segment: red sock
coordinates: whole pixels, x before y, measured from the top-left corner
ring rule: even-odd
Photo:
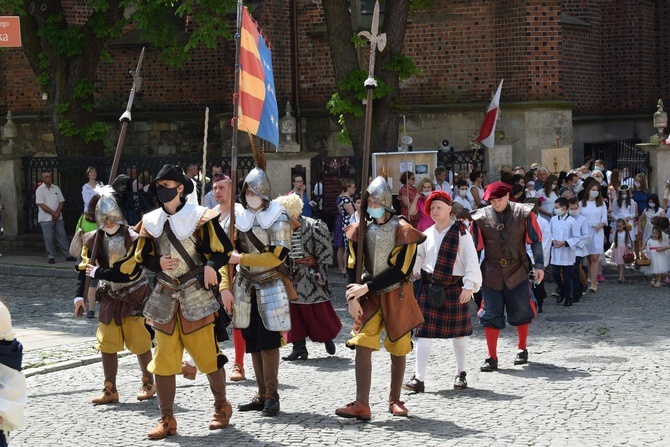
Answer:
[[[516,327],[518,336],[518,349],[523,350],[527,348],[527,341],[529,330],[529,324],[523,324],[525,325],[520,325]]]
[[[489,327],[484,328],[486,339],[488,349],[489,357],[497,360],[497,344],[500,332],[501,330]]]
[[[233,329],[234,354],[234,362],[243,366],[244,362],[244,358],[246,345],[244,338],[243,338],[241,329]]]

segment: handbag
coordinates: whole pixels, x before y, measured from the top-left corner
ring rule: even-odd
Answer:
[[[635,255],[632,253],[625,253],[623,256],[623,260],[625,264],[633,264],[635,261]]]
[[[642,254],[640,258],[635,262],[637,266],[648,266],[651,264],[651,260],[644,254]]]
[[[429,306],[433,308],[444,308],[446,304],[446,294],[443,286],[438,284],[429,284],[427,293],[426,300]]]

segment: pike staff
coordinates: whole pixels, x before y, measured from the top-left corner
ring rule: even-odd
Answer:
[[[382,52],[386,44],[386,33],[378,34],[379,18],[379,2],[376,0],[372,21],[371,32],[365,31],[360,32],[359,35],[368,40],[370,44],[369,74],[364,84],[367,90],[367,101],[366,106],[362,172],[361,187],[361,191],[366,191],[368,186],[369,170],[370,148],[372,121],[372,114],[373,92],[377,86],[377,82],[374,78],[375,57],[377,48]],[[359,225],[359,233],[356,257],[357,261],[356,274],[356,283],[362,283],[363,259],[364,242],[367,225],[367,219],[361,218]],[[365,197],[363,197],[361,207],[366,206]]]
[[[134,102],[135,94],[139,92],[141,88],[142,80],[140,73],[145,53],[145,48],[143,47],[135,70],[130,70],[130,74],[132,75],[133,81],[127,104],[126,109],[119,119],[121,122],[121,127],[110,174],[108,184],[112,184],[116,177],[127,132],[128,124],[131,120],[131,110]],[[94,239],[94,244],[92,248],[89,263],[95,265],[100,246],[101,232],[99,228]],[[91,277],[86,276],[83,294],[84,297],[88,296],[88,292],[90,285]],[[81,316],[82,313],[76,316]]]

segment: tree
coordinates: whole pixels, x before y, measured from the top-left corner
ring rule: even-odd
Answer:
[[[230,38],[229,21],[226,14],[237,3],[232,0],[195,0],[178,5],[170,0],[85,0],[88,16],[83,23],[71,23],[67,21],[62,0],[44,0],[37,2],[30,0],[4,0],[0,12],[21,15],[21,33],[25,54],[38,81],[48,95],[47,106],[52,122],[57,155],[103,155],[103,137],[108,129],[108,124],[98,120],[94,111],[94,82],[99,60],[111,57],[105,49],[110,40],[120,37],[125,27],[131,25],[143,31],[142,38],[163,50],[163,60],[177,65],[188,60],[189,51],[201,44],[214,49],[220,38]],[[189,16],[189,34],[184,33],[184,25],[173,18]]]
[[[398,0],[385,2],[385,10],[380,33],[386,33],[387,40],[386,49],[375,57],[375,76],[378,81],[378,86],[375,90],[371,144],[371,151],[388,151],[397,147],[398,141],[399,117],[397,111],[399,96],[400,80],[420,72],[410,59],[401,54],[410,10],[430,6],[430,0]],[[361,100],[367,96],[363,84],[368,75],[367,67],[363,68],[359,61],[357,49],[363,42],[355,33],[349,5],[341,0],[322,0],[328,34],[328,41],[338,87],[337,92],[328,104],[331,113],[340,117],[340,122],[344,127],[345,133],[352,145],[355,153],[362,153],[364,134],[364,115]],[[351,9],[355,10],[357,2],[351,1]]]

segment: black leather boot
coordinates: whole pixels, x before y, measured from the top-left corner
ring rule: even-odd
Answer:
[[[279,394],[276,392],[265,396],[264,409],[263,407],[262,414],[265,416],[277,416],[280,410]]]
[[[306,342],[307,341],[303,340],[293,342],[293,349],[291,353],[287,356],[282,357],[283,360],[294,361],[298,359],[307,360],[308,356],[308,352],[306,348]]]

